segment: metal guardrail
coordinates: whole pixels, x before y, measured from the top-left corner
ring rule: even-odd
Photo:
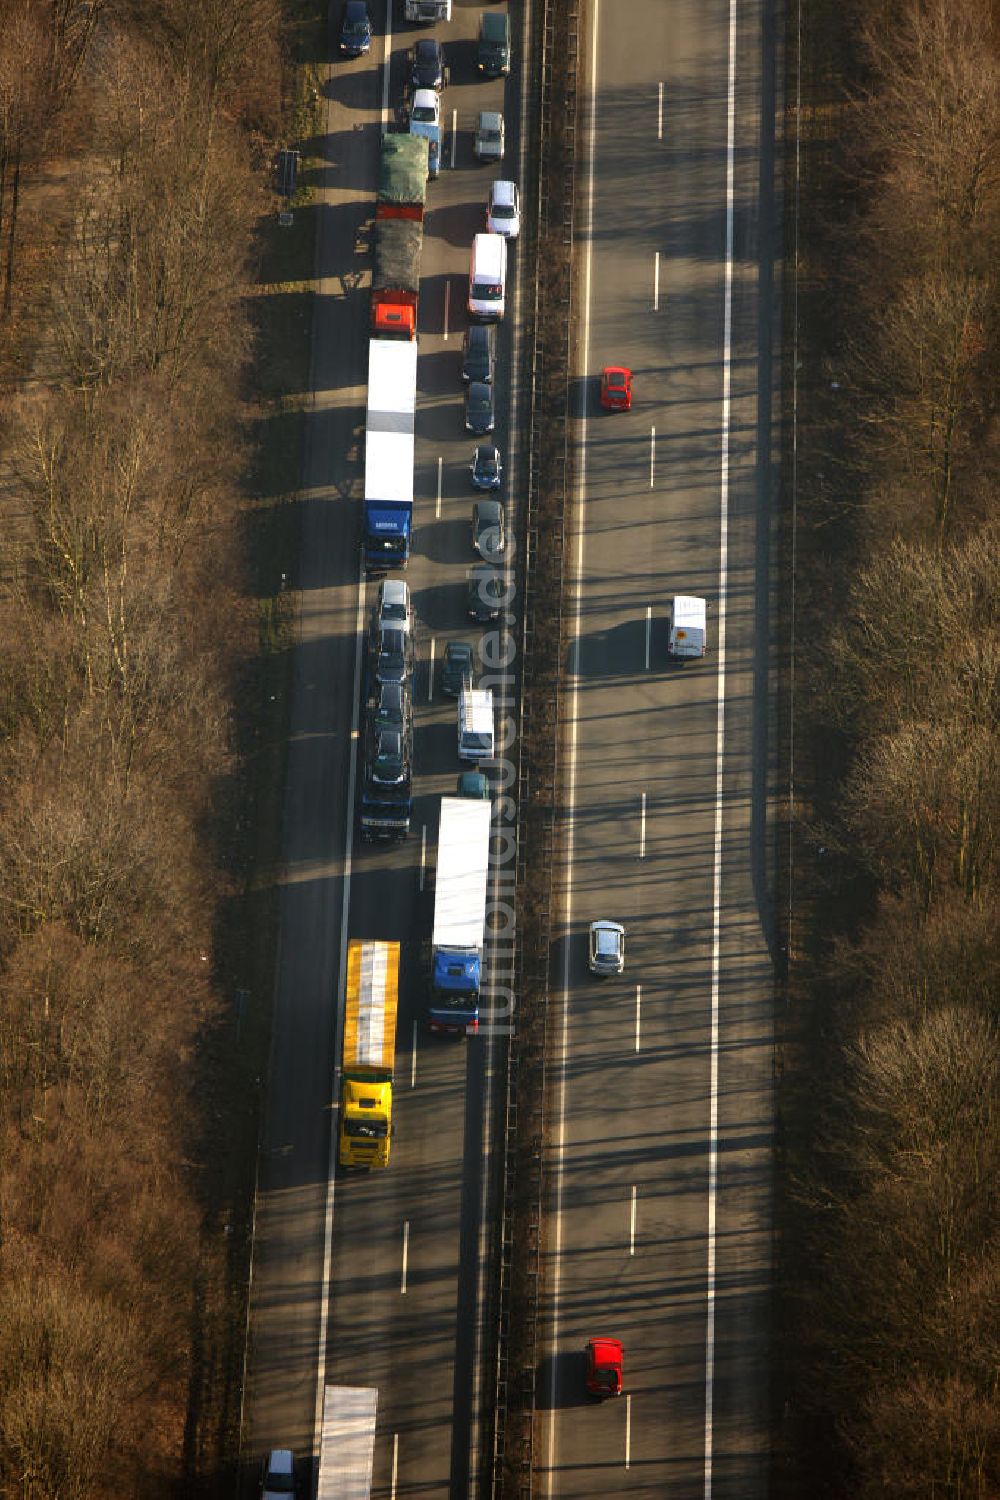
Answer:
[[[532,157],[537,165],[534,302],[529,315],[531,360],[523,553],[523,592],[516,860],[518,923],[515,982],[518,1005],[516,1030],[508,1045],[503,1141],[502,1206],[499,1229],[496,1377],[492,1486],[494,1500],[529,1500],[533,1493],[535,1410],[538,1350],[542,1194],[542,1135],[545,1106],[545,1055],[560,730],[559,684],[562,664],[566,512],[572,480],[568,425],[572,322],[572,249],[574,238],[580,0],[539,0],[534,43],[541,73]]]

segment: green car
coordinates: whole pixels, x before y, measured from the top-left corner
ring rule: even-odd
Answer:
[[[482,771],[473,770],[461,773],[457,782],[457,792],[460,797],[478,800],[488,800],[491,795],[489,780]]]

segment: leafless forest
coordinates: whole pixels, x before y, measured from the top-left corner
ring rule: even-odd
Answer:
[[[278,0],[0,0],[0,560],[0,1398],[0,1494],[26,1498],[193,1493],[193,1449],[191,1397],[194,1360],[212,1357],[198,1320],[206,1284],[225,1270],[201,1185],[208,1157],[226,1149],[195,1066],[231,1001],[215,969],[215,931],[231,877],[224,858],[232,800],[234,700],[244,663],[255,647],[240,540],[241,487],[250,458],[244,408],[252,346],[244,300],[252,273],[249,257],[282,90]]]
[[[997,271],[1000,236],[1000,37],[995,10],[982,0],[858,0],[858,4],[806,6],[801,282],[803,398],[797,691],[800,765],[815,811],[798,853],[789,994],[790,1041],[781,1096],[786,1158],[785,1494],[978,1500],[1000,1495],[1000,1062],[997,1041],[1000,958],[1000,524],[997,470]]]

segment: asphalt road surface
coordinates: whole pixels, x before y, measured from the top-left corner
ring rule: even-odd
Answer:
[[[771,570],[775,465],[775,264],[780,251],[774,183],[775,56],[764,4],[593,0],[585,44],[590,86],[577,198],[585,221],[578,245],[579,492],[571,550],[574,591],[564,763],[568,779],[559,993],[553,993],[555,1064],[548,1170],[546,1346],[537,1492],[556,1496],[761,1497],[767,1490],[772,1108],[772,873],[767,812],[774,781]],[[666,611],[673,592],[708,598],[709,655],[684,667],[668,665]],[[625,1398],[594,1404],[583,1395],[583,1345],[593,1335],[614,1335],[625,1343]],[[596,917],[623,921],[629,934],[624,975],[601,981],[587,974],[587,926]],[[599,371],[614,362],[633,368],[636,397],[629,413],[603,413],[596,398]]]
[[[273,1445],[295,1449],[307,1495],[314,1479],[319,1391],[324,1381],[379,1388],[373,1494],[462,1498],[475,1494],[484,1394],[480,1386],[487,1160],[491,1103],[491,1040],[434,1041],[422,1028],[438,801],[457,779],[455,704],[435,691],[434,672],[448,638],[479,641],[481,631],[465,614],[465,569],[471,562],[471,439],[462,417],[461,349],[471,236],[484,225],[487,184],[498,175],[518,175],[517,60],[512,80],[479,81],[474,63],[479,4],[456,0],[452,23],[420,30],[400,23],[402,6],[369,0],[378,34],[369,57],[332,63],[327,76],[325,168],[319,194],[311,411],[305,449],[299,574],[300,628],[292,663],[291,723],[274,1030],[258,1197],[244,1432],[247,1468]],[[374,206],[379,138],[400,99],[405,52],[420,35],[443,40],[452,74],[444,97],[442,175],[428,186],[419,322],[415,545],[408,574],[416,619],[414,827],[407,845],[360,847],[351,821],[360,643],[375,589],[359,581],[370,260],[366,250]],[[331,1177],[346,937],[397,938],[402,945],[392,1159],[386,1172]],[[471,142],[477,110],[505,108],[508,152],[502,173],[474,164]],[[505,451],[516,441],[507,417],[517,318],[516,292],[500,339],[498,442]]]

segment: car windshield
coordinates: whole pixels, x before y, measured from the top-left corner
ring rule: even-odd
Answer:
[[[483,127],[480,133],[482,143],[487,144],[494,145],[499,143],[500,137],[499,131],[495,128]]]
[[[488,734],[466,731],[463,735],[463,745],[468,751],[477,750],[488,751],[492,746],[492,736]]]
[[[344,1131],[347,1136],[358,1139],[384,1139],[387,1135],[387,1123],[383,1120],[354,1119],[349,1118],[345,1120]]]
[[[436,115],[436,111],[432,106],[426,105],[414,106],[412,114],[413,121],[422,122],[433,123]]]
[[[492,215],[495,219],[508,219],[514,217],[514,209],[511,205],[494,203]]]
[[[266,1489],[268,1494],[294,1494],[294,1479],[292,1474],[269,1471],[266,1478]]]

